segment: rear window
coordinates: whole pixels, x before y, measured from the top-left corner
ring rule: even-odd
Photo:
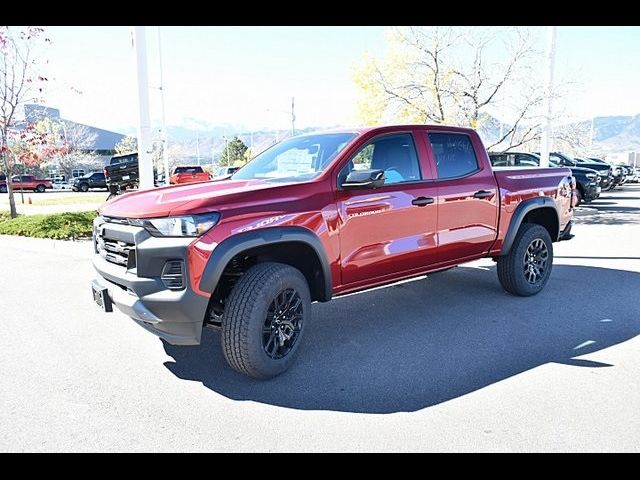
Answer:
[[[202,167],[197,166],[195,167],[176,167],[174,174],[188,173],[192,174],[197,173],[203,173],[204,171]]]

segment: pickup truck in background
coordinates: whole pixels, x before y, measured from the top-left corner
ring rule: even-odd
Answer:
[[[512,295],[527,296],[538,294],[550,278],[553,262],[553,243],[570,237],[575,200],[575,182],[568,168],[517,168],[494,171],[479,136],[474,130],[441,126],[405,125],[316,133],[289,138],[258,155],[226,181],[173,186],[123,195],[102,205],[94,222],[94,267],[98,275],[92,283],[93,298],[107,312],[114,305],[144,328],[173,344],[198,345],[204,325],[221,328],[221,344],[229,366],[253,378],[269,378],[284,372],[296,358],[311,315],[311,303],[445,269],[488,256],[496,261],[499,284]]]
[[[46,179],[39,179],[33,175],[16,175],[11,178],[12,187],[14,191],[25,190],[31,190],[35,192],[42,193],[49,189],[53,189],[53,186],[50,180]],[[7,187],[6,176],[3,175],[3,179],[0,179],[0,193],[5,193],[8,191]]]
[[[103,172],[93,172],[77,178],[73,179],[72,187],[73,191],[77,191],[86,192],[92,189],[108,189],[105,175]]]
[[[170,184],[181,184],[208,181],[212,178],[201,166],[177,166],[170,178]]]
[[[110,193],[109,199],[123,192],[127,189],[137,187],[139,178],[138,153],[132,153],[130,154],[113,156],[110,160],[109,165],[105,166],[103,171],[107,187]]]

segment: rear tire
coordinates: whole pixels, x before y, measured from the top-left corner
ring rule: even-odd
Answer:
[[[311,304],[309,289],[306,279],[300,271],[288,265],[270,262],[257,264],[249,269],[240,279],[234,287],[226,303],[222,326],[221,338],[224,355],[230,366],[237,371],[256,379],[266,379],[279,375],[288,369],[296,358],[301,342],[306,324],[310,320]]]
[[[6,185],[2,185],[1,187],[0,185],[0,193],[7,193],[8,189],[7,191],[7,187]]]
[[[40,193],[44,193],[46,189],[44,185],[41,184],[36,186],[35,192]]]
[[[509,254],[497,258],[497,271],[499,282],[506,291],[512,294],[520,296],[531,296],[540,292],[546,284],[552,271],[553,259],[553,247],[550,235],[543,226],[537,224],[523,223],[517,234]]]

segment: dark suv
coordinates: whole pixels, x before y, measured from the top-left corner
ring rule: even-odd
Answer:
[[[602,189],[601,184],[601,178],[596,170],[592,169],[575,166],[569,166],[572,172],[572,176],[576,179],[576,193],[578,198],[577,205],[583,202],[588,203],[599,197]],[[537,167],[541,164],[539,154],[522,152],[508,152],[504,153],[488,153],[493,167]],[[550,167],[558,167],[557,160],[550,155]]]
[[[557,166],[578,167],[585,168],[597,171],[600,176],[600,187],[604,190],[608,189],[613,181],[613,171],[610,165],[591,161],[581,158],[577,158],[562,152],[550,152],[550,162],[554,162]],[[538,152],[535,153],[539,155]]]

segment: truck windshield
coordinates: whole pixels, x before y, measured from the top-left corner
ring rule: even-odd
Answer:
[[[343,149],[355,138],[356,133],[327,133],[294,137],[277,144],[255,157],[251,162],[234,174],[232,178],[242,180],[259,179],[273,181],[303,181],[311,179],[320,174]]]

